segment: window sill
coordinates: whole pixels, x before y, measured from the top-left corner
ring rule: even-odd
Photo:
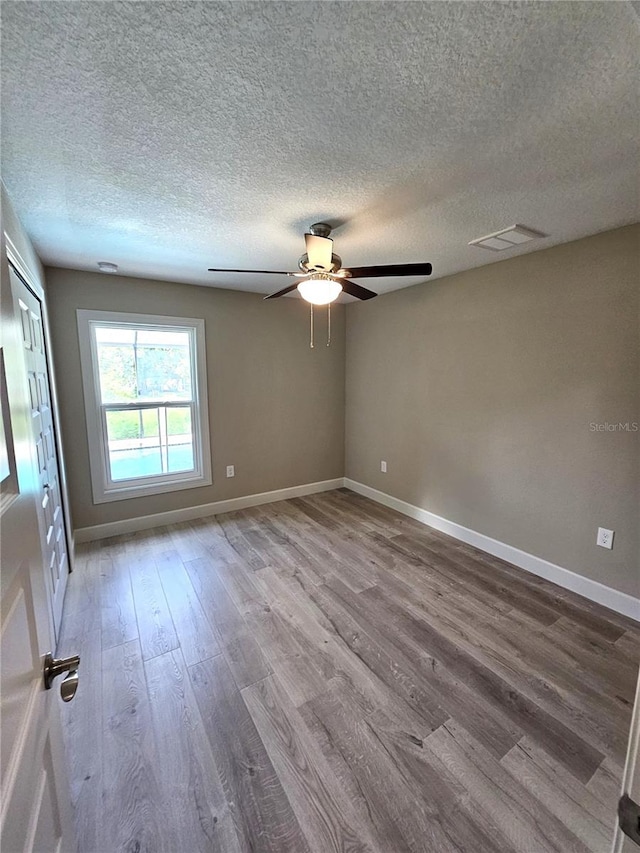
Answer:
[[[196,488],[213,484],[212,477],[201,475],[183,479],[145,485],[115,487],[100,493],[93,492],[93,503],[98,504],[135,498],[144,497],[181,490]]]

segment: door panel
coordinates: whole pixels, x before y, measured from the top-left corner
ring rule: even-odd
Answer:
[[[11,588],[3,593],[3,603],[8,611],[2,621],[2,636],[1,681],[3,690],[2,703],[2,728],[0,774],[1,783],[4,783],[11,763],[17,760],[15,753],[20,740],[21,729],[25,708],[29,708],[33,702],[33,693],[39,689],[31,674],[39,668],[39,657],[37,653],[37,639],[34,635],[34,616],[31,591],[24,586],[28,579],[28,573],[23,566],[15,578]]]
[[[57,535],[59,524],[54,513],[57,496],[48,497],[51,533],[46,559],[42,548],[46,543],[43,477],[52,478],[58,495],[57,475],[47,451],[46,429],[52,430],[45,407],[38,397],[38,363],[43,348],[41,319],[19,305],[12,291],[3,238],[0,248],[1,295],[0,304],[0,384],[3,454],[8,462],[3,466],[0,502],[0,524],[2,540],[2,582],[0,586],[0,632],[2,651],[0,666],[0,698],[2,721],[2,738],[0,744],[0,849],[5,853],[27,853],[77,850],[72,828],[69,786],[62,749],[59,685],[48,691],[44,689],[43,674],[44,656],[56,648],[51,598],[52,590],[63,591],[61,571],[65,569],[66,541]],[[53,581],[48,560],[52,554],[57,581]],[[27,372],[26,360],[31,360],[31,377]]]
[[[57,690],[51,690],[44,698],[41,673],[37,672],[38,678],[33,680],[28,705],[23,710],[22,719],[8,772],[2,786],[1,850],[5,853],[31,853],[36,850],[48,851],[62,850],[71,852],[75,850],[67,776],[64,757],[61,750],[61,733],[56,703],[61,701]]]
[[[44,747],[42,766],[30,817],[25,848],[34,853],[48,853],[52,850],[60,850],[62,842],[62,827],[58,802],[55,796],[56,788],[54,776],[54,762],[51,741],[48,737]]]

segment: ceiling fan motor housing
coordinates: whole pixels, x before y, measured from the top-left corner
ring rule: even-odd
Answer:
[[[306,273],[319,272],[337,273],[342,267],[342,261],[341,257],[335,254],[331,254],[331,268],[327,270],[323,268],[311,267],[309,264],[308,254],[306,253],[299,258],[298,265],[301,270]]]

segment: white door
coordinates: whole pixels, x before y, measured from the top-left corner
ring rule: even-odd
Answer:
[[[622,793],[628,795],[635,804],[640,804],[640,673],[636,694],[624,776]],[[623,833],[618,825],[616,830],[612,853],[640,853],[640,844],[632,840]],[[640,830],[640,818],[636,817],[634,822],[636,830]]]
[[[31,431],[36,452],[39,491],[38,498],[42,549],[47,567],[46,582],[49,588],[55,633],[58,637],[64,598],[69,569],[68,552],[61,494],[61,486],[53,420],[48,368],[45,345],[41,302],[10,267],[10,276],[15,310],[19,311],[24,360],[26,366],[29,395]]]
[[[15,313],[3,238],[0,249],[1,279],[0,368],[1,425],[0,432],[0,519],[2,552],[0,606],[1,658],[0,681],[2,732],[0,751],[0,849],[5,853],[47,853],[76,850],[73,835],[68,781],[65,770],[59,714],[59,679],[51,690],[44,690],[43,671],[45,655],[55,649],[55,633],[46,572],[51,570],[44,564],[40,538],[41,484],[37,471],[32,428],[33,413],[26,373],[20,312]]]

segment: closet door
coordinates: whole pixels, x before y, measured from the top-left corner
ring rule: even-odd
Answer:
[[[10,267],[11,286],[14,298],[14,306],[20,317],[20,325],[28,384],[31,430],[37,458],[38,496],[42,546],[46,567],[46,580],[49,587],[53,621],[56,637],[58,636],[65,590],[69,571],[69,552],[64,521],[60,475],[55,436],[41,302]]]

